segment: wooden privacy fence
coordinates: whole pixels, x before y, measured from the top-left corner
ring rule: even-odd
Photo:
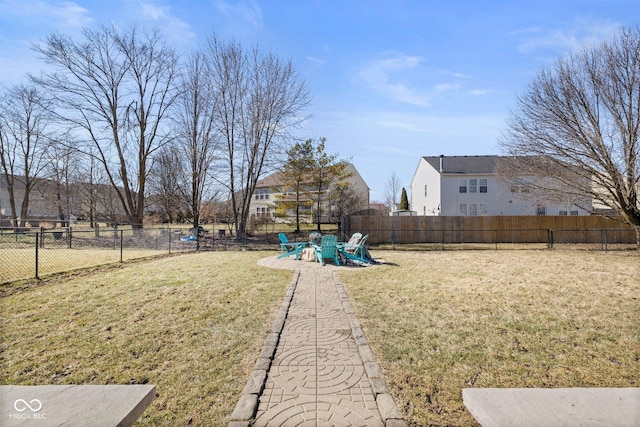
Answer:
[[[346,237],[355,232],[369,234],[368,242],[372,244],[392,243],[397,244],[432,243],[545,243],[551,246],[555,243],[616,243],[633,244],[636,238],[634,228],[623,222],[604,217],[592,216],[477,216],[473,217],[449,216],[352,216],[344,219],[343,230]]]

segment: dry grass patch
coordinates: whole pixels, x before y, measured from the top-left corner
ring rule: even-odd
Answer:
[[[0,361],[0,376],[2,384],[156,384],[158,396],[139,421],[139,425],[225,425],[248,377],[291,278],[291,272],[267,269],[257,266],[257,259],[273,253],[257,252],[208,252],[151,261],[60,280],[0,299],[3,330]]]
[[[88,248],[78,249],[55,248],[53,249],[40,249],[38,255],[38,277],[45,277],[53,274],[107,264],[120,262],[120,250]],[[21,248],[19,249],[0,249],[0,260],[4,264],[0,272],[0,284],[35,277],[35,248]],[[138,249],[126,249],[122,255],[122,260],[125,261],[168,254],[168,250]]]
[[[536,251],[511,251],[419,252],[373,252],[374,257],[385,259],[389,264],[367,269],[350,270],[341,273],[341,278],[351,296],[391,391],[410,425],[473,425],[475,421],[462,404],[461,390],[470,387],[640,387],[640,304],[640,257],[635,253],[607,253]]]

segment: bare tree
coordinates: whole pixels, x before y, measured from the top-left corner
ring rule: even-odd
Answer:
[[[12,221],[14,227],[24,227],[29,216],[29,206],[31,193],[46,164],[45,157],[50,140],[49,131],[51,123],[47,101],[35,87],[21,84],[14,86],[8,90],[0,100],[0,162],[8,190]],[[18,192],[22,192],[22,198],[18,212]]]
[[[216,94],[216,121],[221,139],[222,164],[225,174],[215,178],[226,187],[231,200],[237,239],[242,241],[246,236],[250,204],[256,184],[263,173],[274,170],[277,164],[281,162],[287,142],[291,140],[287,133],[306,118],[300,115],[310,100],[306,85],[299,78],[291,62],[281,60],[271,53],[263,54],[257,46],[248,51],[236,42],[224,43],[212,36],[208,43],[206,53],[209,65],[209,76]]]
[[[384,203],[392,212],[398,208],[398,195],[401,191],[401,186],[400,179],[396,172],[393,170],[391,175],[385,184]]]
[[[143,228],[143,222],[146,182],[152,154],[168,140],[163,127],[168,110],[175,100],[176,92],[174,83],[177,73],[177,61],[175,52],[167,47],[157,31],[139,33],[135,27],[123,31],[104,27],[96,31],[85,29],[83,42],[77,42],[57,32],[49,36],[43,45],[35,45],[34,50],[42,56],[46,62],[56,67],[57,71],[38,76],[31,76],[32,80],[48,90],[55,102],[58,115],[93,145],[127,217],[135,229]]]
[[[50,180],[48,185],[44,186],[47,190],[43,197],[56,206],[58,219],[61,227],[65,227],[69,225],[70,218],[72,210],[72,180],[75,175],[77,178],[76,170],[79,165],[79,152],[72,148],[71,143],[60,140],[54,140],[50,145],[46,155],[46,177]]]
[[[201,216],[201,206],[205,197],[212,199],[213,195],[209,193],[212,188],[210,176],[219,141],[216,137],[215,106],[216,99],[213,87],[206,74],[206,59],[202,53],[196,53],[189,60],[182,80],[181,93],[178,102],[176,129],[177,139],[175,145],[183,164],[182,191],[192,217],[194,230],[199,227]]]
[[[348,181],[342,181],[335,184],[332,188],[330,195],[332,210],[332,215],[337,224],[339,229],[341,225],[341,218],[351,215],[367,207],[367,202],[362,195],[358,193]]]
[[[512,163],[522,176],[545,177],[537,181],[550,195],[591,200],[616,212],[628,223],[635,226],[638,250],[640,250],[640,151],[639,139],[640,133],[640,27],[633,29],[624,29],[614,38],[597,46],[584,49],[556,62],[552,69],[542,71],[518,100],[517,109],[511,115],[507,132],[501,143],[505,152],[514,157]]]
[[[106,176],[106,172],[98,164],[97,156],[93,155],[95,150],[92,146],[87,152],[80,156],[79,163],[77,169],[77,175],[73,180],[76,184],[76,193],[79,198],[79,203],[81,210],[81,215],[88,219],[91,228],[98,228],[98,218],[102,216],[99,210],[99,202],[102,189],[105,185],[109,185]]]
[[[181,190],[181,181],[183,162],[178,150],[170,145],[168,145],[155,154],[150,176],[150,204],[158,209],[163,222],[166,221],[172,223],[177,219],[183,200],[183,194]]]

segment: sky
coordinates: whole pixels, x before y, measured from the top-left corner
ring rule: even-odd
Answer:
[[[291,61],[310,92],[312,102],[304,112],[309,117],[295,133],[301,139],[326,137],[326,151],[353,163],[371,189],[371,201],[384,201],[386,187],[394,173],[407,192],[421,156],[484,155],[502,154],[498,143],[505,130],[507,116],[516,106],[517,96],[525,91],[537,74],[568,54],[611,38],[622,28],[640,25],[640,0],[241,0],[0,0],[0,85],[6,87],[27,81],[26,73],[36,74],[46,66],[30,48],[56,31],[82,41],[82,29],[114,24],[123,28],[135,24],[141,28],[157,28],[178,52],[185,55],[198,49],[213,34],[224,40],[235,40],[247,47],[255,46]]]

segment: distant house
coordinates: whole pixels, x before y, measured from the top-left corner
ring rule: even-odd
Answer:
[[[425,156],[420,159],[411,183],[411,209],[419,215],[429,216],[488,216],[511,215],[588,215],[589,212],[569,202],[562,204],[550,202],[538,196],[528,195],[529,191],[525,186],[507,186],[497,177],[496,168],[500,160],[506,158],[493,155],[484,156]],[[590,203],[581,201],[580,206],[586,206]]]
[[[282,212],[281,204],[287,201],[291,201],[293,197],[288,197],[288,193],[282,182],[282,175],[279,173],[275,173],[266,177],[258,182],[251,201],[250,210],[252,217],[264,217],[271,218],[277,221],[285,221],[295,216],[294,212],[290,210],[282,215],[276,215],[277,212]],[[350,175],[345,181],[349,183],[349,187],[358,198],[360,206],[352,206],[353,211],[365,209],[369,208],[369,188],[364,180],[353,164],[349,163],[344,171]],[[302,220],[306,222],[313,222],[316,208],[311,202],[305,206],[301,207],[300,215]],[[325,197],[322,202],[322,215],[329,217],[336,208],[333,202],[329,197]],[[310,202],[309,197],[305,201]],[[325,221],[330,220],[325,217]],[[331,192],[330,188],[327,193]]]
[[[92,216],[97,220],[105,221],[111,223],[123,223],[127,221],[127,217],[112,186],[103,184],[73,183],[67,188],[57,188],[58,184],[53,180],[42,178],[34,179],[34,185],[29,196],[28,212],[21,212],[22,204],[25,194],[25,179],[21,176],[13,176],[15,201],[18,218],[24,216],[31,224],[43,221],[53,222],[60,221],[65,217],[74,218],[88,218]],[[9,187],[4,174],[0,174],[0,226],[5,227],[9,226],[12,213],[10,205]]]
[[[15,204],[18,218],[22,217],[40,219],[55,219],[57,214],[57,207],[55,202],[50,195],[53,194],[51,181],[37,178],[33,180],[33,186],[30,195],[28,208],[28,212],[21,212],[23,200],[25,195],[25,178],[22,176],[9,176],[13,179]],[[9,187],[5,174],[0,174],[0,219],[8,220],[12,214],[10,203]]]

